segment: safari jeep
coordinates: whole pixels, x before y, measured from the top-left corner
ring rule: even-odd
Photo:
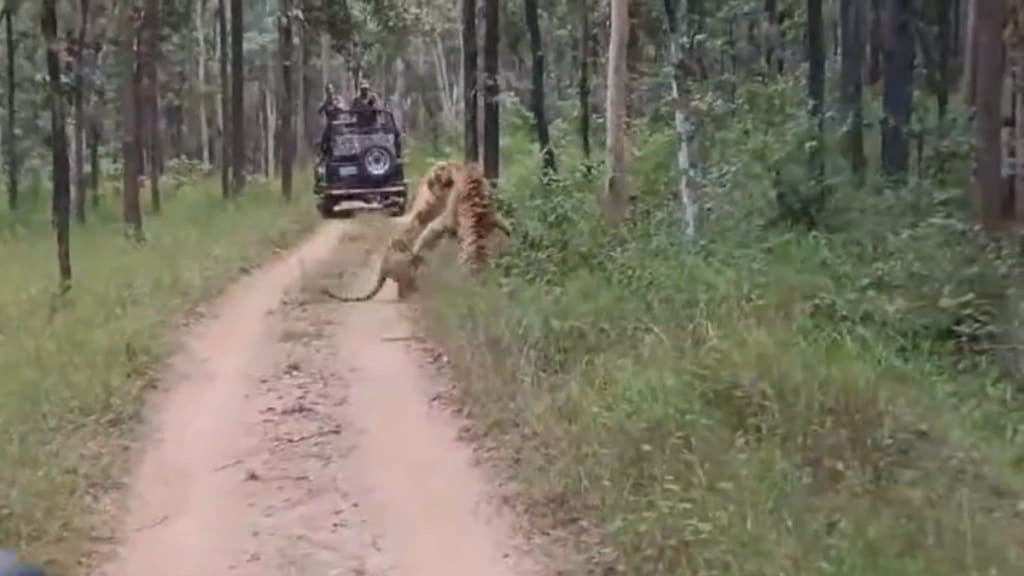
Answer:
[[[382,210],[393,216],[400,216],[405,212],[407,197],[407,183],[404,176],[401,135],[391,112],[385,110],[358,111],[342,111],[335,114],[329,124],[327,137],[321,144],[321,158],[315,169],[314,194],[318,197],[317,208],[324,218],[351,215],[354,211]]]

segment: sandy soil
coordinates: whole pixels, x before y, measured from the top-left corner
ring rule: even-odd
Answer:
[[[489,470],[474,463],[472,447],[459,440],[460,421],[431,400],[444,385],[414,332],[407,307],[395,302],[393,285],[371,303],[344,305],[317,297],[319,285],[362,269],[361,277],[348,282],[354,291],[369,283],[365,232],[358,232],[356,223],[329,223],[303,245],[246,277],[211,305],[203,320],[186,332],[181,351],[169,365],[152,408],[149,433],[140,449],[117,545],[96,574],[105,576],[336,575],[508,576],[549,574],[535,544],[527,542],[512,513],[502,506],[498,486]]]

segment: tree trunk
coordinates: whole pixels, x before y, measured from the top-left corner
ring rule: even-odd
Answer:
[[[199,118],[201,147],[200,152],[203,166],[211,166],[211,156],[207,104],[207,80],[206,67],[207,57],[205,17],[206,7],[206,0],[192,0],[194,4],[194,13],[196,32],[198,43],[197,69],[199,100]]]
[[[139,60],[139,72],[141,79],[141,111],[144,145],[148,160],[149,180],[151,199],[151,208],[155,214],[161,212],[160,178],[161,162],[159,102],[158,87],[159,34],[161,29],[160,16],[160,0],[145,0],[140,31]]]
[[[870,44],[869,49],[870,55],[868,75],[868,83],[873,86],[881,79],[882,73],[882,60],[885,31],[883,29],[883,4],[891,0],[871,0],[871,17]]]
[[[18,176],[19,172],[16,131],[16,107],[15,103],[16,91],[16,53],[17,43],[14,37],[13,28],[13,9],[9,7],[4,10],[7,51],[7,122],[6,130],[7,142],[5,149],[8,174],[8,206],[11,211],[17,210],[18,204],[19,181]]]
[[[101,175],[101,165],[99,153],[99,149],[101,136],[100,127],[100,122],[96,116],[95,104],[89,108],[91,109],[87,139],[87,146],[89,153],[89,162],[90,166],[88,184],[92,206],[97,207],[99,203],[99,194]]]
[[[484,108],[484,169],[485,175],[495,187],[499,176],[499,161],[500,134],[499,114],[498,53],[500,37],[499,19],[500,13],[498,0],[485,0],[485,31],[484,64],[485,97]]]
[[[308,42],[305,42],[305,36],[302,32],[302,25],[300,24],[298,33],[299,45],[298,55],[299,61],[297,68],[298,74],[297,91],[298,89],[297,104],[296,135],[295,139],[296,143],[294,155],[300,165],[304,165],[308,157],[308,115],[310,108],[308,100],[310,92],[308,85],[308,77],[307,70],[310,59],[310,52]],[[293,36],[296,34],[293,25]]]
[[[322,91],[326,89],[326,87],[330,82],[329,72],[330,70],[330,49],[329,36],[325,31],[320,34],[320,47],[321,81],[322,79],[321,86]],[[341,89],[343,87],[339,86],[337,88]]]
[[[480,82],[478,70],[478,60],[476,0],[462,0],[462,11],[463,75],[464,137],[464,154],[466,162],[478,162],[480,157],[478,131],[479,126],[478,111],[478,94]]]
[[[538,140],[542,156],[544,173],[546,177],[554,174],[557,170],[555,154],[551,145],[544,99],[544,79],[545,74],[544,59],[544,52],[542,43],[537,0],[525,0],[526,22],[530,37],[531,49],[533,55],[532,68],[532,105]]]
[[[232,184],[234,196],[240,195],[245,187],[245,170],[246,166],[245,139],[245,124],[242,120],[244,113],[244,64],[243,43],[244,25],[242,0],[231,0],[231,74],[232,88],[231,92],[232,104],[232,124],[233,180]]]
[[[582,150],[585,162],[589,163],[591,156],[590,124],[591,118],[591,86],[590,79],[592,46],[593,46],[590,22],[590,8],[588,0],[579,0],[580,6],[579,69],[579,92],[580,122],[579,126]]]
[[[768,73],[776,73],[780,75],[783,73],[783,59],[777,54],[781,47],[781,41],[780,18],[777,0],[765,0],[764,5],[765,16],[767,21],[766,26],[767,30],[764,55],[765,67]]]
[[[121,106],[123,180],[123,214],[129,236],[140,243],[144,238],[139,185],[141,170],[139,149],[138,108],[139,104],[137,62],[137,43],[138,9],[134,1],[124,2],[121,18],[123,53],[122,95]]]
[[[275,68],[272,53],[268,48],[267,53],[266,80],[264,84],[265,132],[265,148],[266,168],[265,172],[268,179],[273,178],[276,168],[277,117],[275,104]]]
[[[961,87],[963,100],[969,106],[975,104],[976,90],[976,71],[978,67],[979,47],[978,48],[979,39],[977,35],[978,27],[977,19],[979,2],[984,0],[966,0],[968,4],[967,29],[966,41],[964,49],[962,83]]]
[[[935,96],[936,96],[937,111],[940,128],[940,137],[944,137],[944,126],[948,108],[951,69],[951,58],[953,38],[952,32],[954,4],[953,0],[939,0],[939,4],[937,9],[938,19],[937,42],[938,46],[938,70]]]
[[[230,182],[230,169],[232,161],[233,137],[231,109],[231,89],[229,68],[227,0],[219,0],[218,15],[218,42],[221,93],[220,97],[220,121],[222,125],[221,142],[221,175],[222,197],[227,198],[231,197],[232,193]]]
[[[809,152],[810,175],[816,186],[823,186],[825,168],[824,163],[824,120],[825,72],[825,48],[822,0],[807,0],[807,25],[808,93],[811,119],[814,125],[816,143]]]
[[[857,186],[861,187],[864,183],[866,164],[864,145],[863,112],[863,72],[866,37],[866,24],[865,5],[859,0],[841,0],[840,10],[841,40],[841,102],[842,120],[844,124],[843,147]]]
[[[90,5],[90,0],[79,0],[78,11],[77,49],[75,63],[74,96],[74,149],[75,157],[74,166],[75,214],[76,220],[81,223],[86,223],[86,208],[87,186],[84,167],[85,161],[86,127],[84,108],[86,86],[85,73],[88,33]]]
[[[909,166],[909,144],[907,130],[911,120],[913,92],[913,76],[915,56],[912,4],[911,0],[887,0],[887,9],[885,21],[883,121],[882,126],[882,161],[884,174],[898,183],[905,182]]]
[[[292,193],[293,166],[295,154],[295,147],[294,90],[295,84],[293,60],[294,49],[293,24],[292,19],[293,13],[292,0],[281,0],[280,54],[282,66],[283,98],[280,114],[281,122],[282,153],[281,157],[282,179],[282,194],[286,201],[291,201]]]
[[[406,80],[406,61],[404,56],[400,56],[395,59],[394,68],[394,72],[396,81],[392,98],[392,109],[396,123],[403,132],[407,132],[406,121]]]
[[[974,29],[971,34],[976,44],[975,63],[976,69],[974,99],[975,103],[976,173],[972,197],[975,215],[986,231],[995,232],[1000,228],[1005,189],[1002,173],[1002,144],[1001,140],[1002,120],[1001,110],[1004,66],[1002,31],[1006,11],[1005,0],[979,0],[974,3],[976,12],[973,19]]]
[[[629,0],[611,0],[611,28],[609,40],[606,107],[607,113],[606,131],[607,163],[609,173],[601,204],[605,216],[612,224],[623,223],[629,216],[628,194],[629,190],[629,166],[627,146],[627,90],[628,86],[627,53],[629,34]]]
[[[57,255],[61,292],[65,292],[71,288],[72,273],[70,255],[70,172],[66,126],[65,104],[61,81],[60,46],[58,35],[56,0],[43,0],[41,23],[42,33],[47,45],[47,65],[49,80],[49,100],[51,113],[52,163],[53,185],[53,211],[57,234]]]
[[[664,0],[664,7],[670,32],[669,45],[670,60],[673,67],[672,92],[676,102],[674,118],[678,140],[677,167],[679,174],[678,192],[682,211],[685,235],[692,243],[696,238],[700,205],[689,178],[691,166],[690,153],[693,136],[693,130],[690,118],[690,93],[688,81],[692,66],[686,59],[687,35],[688,2],[684,0]]]

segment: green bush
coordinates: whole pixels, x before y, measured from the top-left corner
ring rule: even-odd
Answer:
[[[1008,297],[1017,274],[1010,258],[963,224],[963,206],[948,199],[963,193],[932,181],[915,180],[910,189],[878,192],[856,190],[842,173],[834,179],[822,230],[810,233],[767,225],[775,211],[772,169],[802,170],[801,116],[786,104],[788,86],[751,88],[724,116],[713,102],[704,118],[708,161],[702,175],[712,213],[698,246],[685,243],[674,195],[674,134],[665,128],[638,127],[634,135],[637,214],[622,231],[604,226],[594,199],[600,185],[572,160],[562,163],[560,180],[541,186],[536,155],[523,137],[503,149],[502,200],[516,217],[513,249],[483,282],[471,281],[441,261],[427,310],[428,326],[451,353],[460,382],[461,399],[480,424],[510,445],[532,504],[600,535],[590,569],[606,568],[628,575],[723,574],[909,575],[1018,574],[1024,566],[1022,486],[1018,461],[1021,425],[1017,385],[999,352],[1008,336]]]

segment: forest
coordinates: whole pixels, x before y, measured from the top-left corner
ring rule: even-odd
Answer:
[[[1024,389],[1024,308],[1020,296],[1024,223],[1024,46],[1024,3],[1008,0],[3,0],[0,151],[6,207],[0,217],[0,547],[18,548],[67,570],[85,564],[117,487],[142,409],[183,319],[236,278],[323,226],[310,193],[322,118],[317,112],[329,83],[348,98],[365,79],[395,115],[407,141],[409,188],[433,161],[480,162],[513,229],[511,249],[481,278],[462,273],[450,258],[431,258],[419,313],[427,337],[445,352],[456,380],[455,401],[518,481],[529,522],[574,549],[575,573],[641,575],[910,575],[1019,574],[1024,567]]]

